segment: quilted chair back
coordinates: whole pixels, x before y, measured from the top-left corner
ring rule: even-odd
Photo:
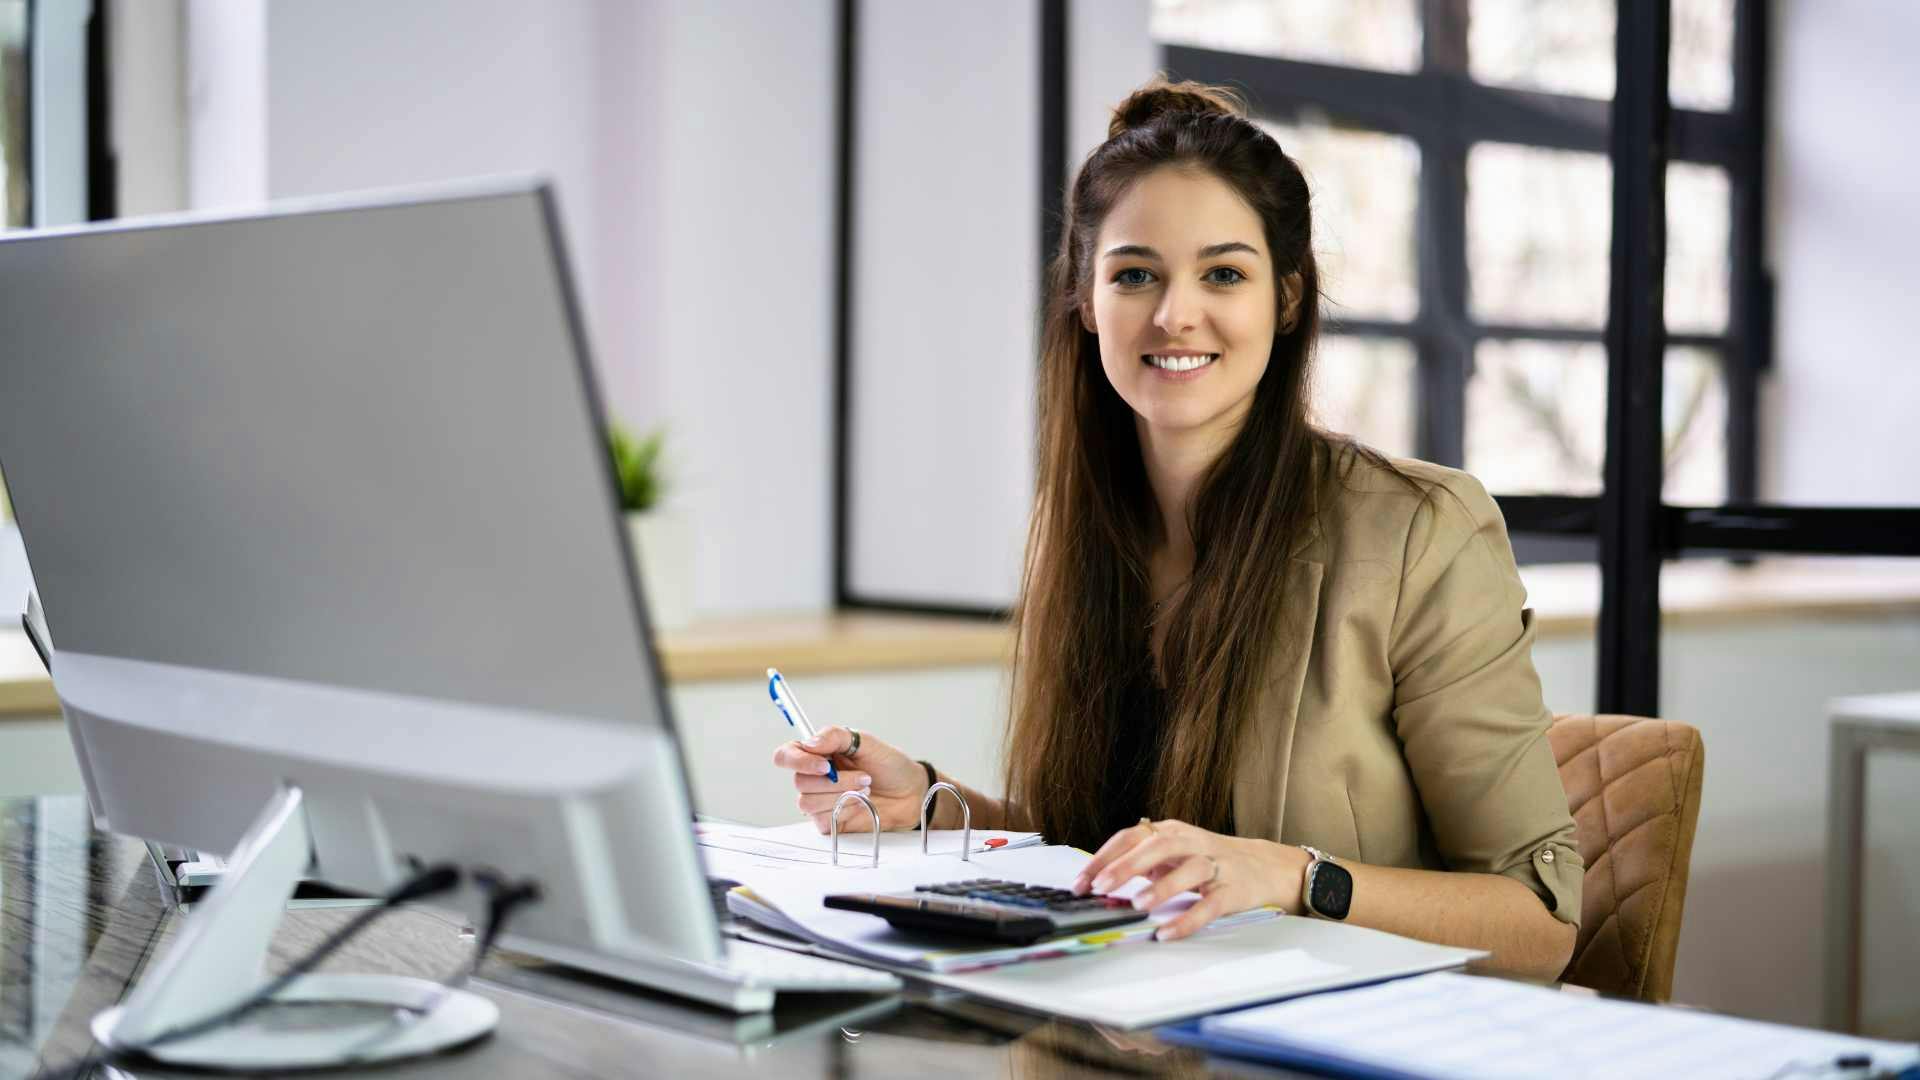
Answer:
[[[1685,723],[1615,715],[1557,717],[1548,735],[1576,825],[1576,845],[1585,863],[1581,927],[1573,957],[1562,977],[1565,982],[1654,1003],[1669,999],[1701,794],[1704,753],[1699,731]]]

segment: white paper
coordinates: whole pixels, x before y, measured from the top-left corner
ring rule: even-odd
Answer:
[[[1316,981],[1348,971],[1347,966],[1318,959],[1301,949],[1283,949],[1198,967],[1169,979],[1163,973],[1153,980],[1151,994],[1157,998],[1180,998],[1203,989],[1210,993],[1237,994],[1252,991],[1281,994],[1291,987]],[[1143,988],[1119,962],[1112,968],[1113,985],[1078,995],[1084,1007],[1125,1009],[1141,1000]]]
[[[1157,907],[1144,922],[1023,946],[992,945],[930,948],[925,936],[898,931],[877,915],[826,908],[825,896],[849,892],[904,892],[920,886],[988,876],[1054,888],[1068,888],[1091,856],[1066,846],[1039,846],[1000,851],[966,862],[955,856],[919,856],[890,863],[884,856],[878,869],[865,862],[834,867],[785,862],[771,868],[751,865],[749,856],[730,856],[739,862],[713,858],[730,854],[707,849],[710,873],[729,866],[752,895],[741,903],[730,902],[736,912],[793,934],[887,962],[943,970],[992,963],[1010,963],[1038,954],[1056,955],[1145,940],[1156,926],[1176,917],[1199,898],[1196,893],[1182,893]],[[1274,911],[1258,909],[1218,919],[1209,929],[1273,918]],[[1127,898],[1147,886],[1145,879],[1135,877],[1113,893]]]
[[[776,863],[831,866],[831,837],[819,834],[809,820],[786,826],[767,828],[706,824],[696,825],[696,839],[701,847],[755,857],[754,864],[769,868]],[[1040,834],[989,830],[972,831],[972,854],[998,856],[1017,849],[1040,844]],[[916,832],[882,832],[880,848],[882,863],[921,860],[922,833]],[[840,838],[840,864],[872,861],[873,839],[871,832],[843,833]],[[924,835],[931,854],[959,852],[963,830],[932,830]],[[989,839],[1000,839],[1005,843],[988,847]]]
[[[1842,1054],[1871,1054],[1877,1069],[1895,1070],[1920,1060],[1920,1047],[1857,1038],[1738,1019],[1680,1008],[1607,1000],[1495,978],[1439,973],[1344,991],[1325,993],[1203,1020],[1202,1032],[1311,1050],[1353,1062],[1440,1078],[1684,1076],[1696,1079],[1769,1077],[1798,1062],[1808,1075],[1829,1075],[1824,1066]]]

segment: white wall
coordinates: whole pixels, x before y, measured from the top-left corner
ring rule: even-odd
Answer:
[[[694,602],[711,612],[823,608],[830,605],[832,311],[834,255],[836,5],[827,0],[774,4],[729,0],[723,3],[656,5],[665,96],[649,106],[663,113],[663,137],[646,148],[644,166],[662,187],[655,209],[664,241],[652,251],[655,312],[634,362],[664,379],[667,419],[699,536]]]
[[[1920,7],[1863,0],[1837,0],[1816,5],[1775,2],[1772,37],[1775,47],[1770,156],[1772,261],[1778,280],[1776,369],[1764,394],[1761,471],[1764,498],[1806,504],[1920,504],[1920,430],[1911,419],[1920,402],[1920,370],[1910,316],[1917,273],[1911,255],[1920,245],[1920,214],[1914,211],[1911,179],[1920,168],[1920,145],[1902,133],[1920,130],[1920,72],[1911,59],[1920,42]]]
[[[861,7],[858,120],[856,125],[851,374],[851,584],[856,595],[962,604],[1011,603],[1017,584],[1031,480],[1039,220],[1039,20],[1035,0],[989,6],[865,4]]]
[[[249,0],[190,0],[187,12],[189,203],[197,208],[488,174],[540,173],[553,179],[609,407],[636,426],[669,425],[670,506],[689,517],[702,540],[693,567],[696,609],[705,614],[825,607],[829,597],[829,412],[834,10],[829,0],[784,3],[597,0],[535,5],[499,0],[255,4]]]
[[[188,0],[185,13],[186,208],[205,208],[255,205],[267,199],[267,8],[250,0]]]
[[[181,210],[186,204],[186,147],[183,137],[186,101],[184,5],[175,0],[111,0],[108,49],[113,67],[111,84],[110,135],[118,170],[117,211],[124,217]]]
[[[1039,4],[1023,1],[982,7],[868,3],[861,10],[855,198],[849,583],[859,597],[980,606],[1012,606],[1032,495],[1040,273]],[[1068,162],[1070,174],[1104,135],[1112,105],[1151,74],[1158,51],[1147,36],[1147,0],[1069,4]]]

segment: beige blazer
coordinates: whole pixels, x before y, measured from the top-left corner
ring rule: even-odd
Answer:
[[[1241,835],[1312,847],[1366,864],[1502,874],[1526,884],[1563,922],[1579,925],[1583,872],[1567,798],[1546,735],[1551,720],[1532,661],[1533,623],[1499,509],[1477,480],[1463,472],[1415,460],[1393,462],[1427,497],[1381,467],[1349,451],[1344,479],[1292,551],[1281,644],[1269,664],[1264,701],[1249,716],[1232,782],[1235,828]],[[942,772],[967,795],[976,827],[1033,828],[1024,814]],[[934,816],[939,827],[958,827],[959,807],[945,799]]]
[[[1426,500],[1380,466],[1354,454],[1344,480],[1290,558],[1283,643],[1270,664],[1265,702],[1249,719],[1233,781],[1235,825],[1240,834],[1315,847],[1368,864],[1503,874],[1533,889],[1561,920],[1579,923],[1583,866],[1574,844],[1575,825],[1546,735],[1551,720],[1531,658],[1534,629],[1501,514],[1481,484],[1466,473],[1410,459],[1394,462],[1429,494]]]

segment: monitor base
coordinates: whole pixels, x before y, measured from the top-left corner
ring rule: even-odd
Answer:
[[[290,983],[253,1014],[194,1035],[174,1035],[236,1008],[265,985],[268,947],[297,882],[309,866],[312,848],[300,788],[287,786],[276,793],[236,846],[225,873],[123,1004],[99,1013],[90,1028],[102,1047],[173,1064],[248,1070],[341,1066],[402,1058],[448,1049],[483,1037],[498,1023],[498,1006],[484,997],[431,980],[391,975],[307,975]],[[290,1006],[300,1007],[300,1022],[262,1022]]]
[[[138,1053],[165,1064],[224,1070],[269,1071],[376,1063],[442,1051],[482,1038],[493,1030],[498,1018],[497,1006],[476,994],[425,979],[386,975],[310,975],[292,983],[261,1011],[285,1012],[285,1006],[365,1006],[340,1023],[325,1026],[281,1025],[271,1028],[243,1021],[197,1036],[136,1048]],[[104,1047],[117,1048],[115,1035],[127,1009],[122,1005],[98,1013],[90,1026],[94,1036]]]

